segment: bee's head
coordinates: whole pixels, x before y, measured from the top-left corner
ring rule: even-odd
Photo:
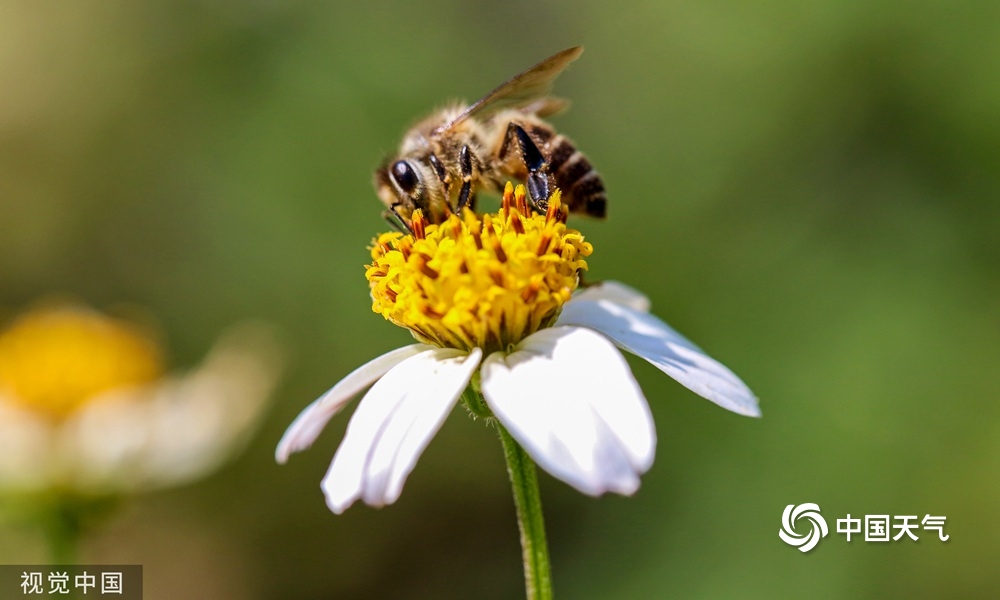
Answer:
[[[378,196],[385,205],[391,208],[395,206],[402,212],[408,213],[415,209],[424,207],[425,186],[423,182],[422,168],[414,160],[397,159],[385,162],[376,170],[374,183]]]

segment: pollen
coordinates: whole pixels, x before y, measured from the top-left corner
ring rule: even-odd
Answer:
[[[578,285],[581,272],[587,269],[586,257],[594,250],[581,233],[566,226],[567,213],[557,190],[550,199],[546,214],[533,213],[528,206],[524,187],[507,184],[500,211],[480,216],[467,209],[460,215],[452,215],[440,224],[429,224],[419,211],[413,212],[412,234],[382,233],[371,245],[372,263],[365,268],[373,302],[372,310],[397,325],[409,329],[417,340],[434,345],[467,350],[478,347],[487,351],[506,350],[535,331],[552,325]]]
[[[107,317],[80,307],[61,306],[35,309],[20,316],[0,335],[0,394],[20,405],[54,420],[62,419],[103,392],[122,387],[139,385],[152,381],[162,374],[162,362],[159,347],[133,325]]]

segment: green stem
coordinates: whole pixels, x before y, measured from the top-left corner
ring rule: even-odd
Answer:
[[[58,531],[54,528],[48,532],[48,540],[50,564],[55,565],[71,565],[75,563],[79,538],[78,536],[67,531]]]
[[[498,421],[497,426],[503,447],[512,486],[521,540],[527,600],[549,600],[553,598],[549,558],[540,495],[534,462]]]
[[[70,565],[75,563],[82,531],[82,523],[76,506],[58,500],[53,507],[44,525],[49,548],[50,562],[54,565]]]
[[[494,417],[481,393],[478,371],[462,395],[462,401],[475,418],[489,419],[496,425],[502,444],[512,486],[521,542],[527,600],[549,600],[553,599],[549,557],[536,470],[532,460],[518,443]]]

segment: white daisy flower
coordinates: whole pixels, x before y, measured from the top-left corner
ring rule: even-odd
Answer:
[[[20,316],[0,335],[0,493],[31,493],[53,489],[92,495],[111,495],[185,483],[206,474],[236,452],[257,424],[277,379],[279,364],[270,334],[259,326],[240,326],[222,337],[200,366],[186,373],[165,376],[160,348],[138,327],[82,307],[62,305],[35,309]]]
[[[422,342],[396,349],[361,366],[307,407],[289,427],[276,449],[276,461],[284,464],[291,454],[310,447],[325,426],[352,398],[366,390],[321,486],[331,510],[339,515],[358,499],[377,507],[395,502],[417,460],[470,383],[481,393],[490,412],[540,467],[584,493],[596,496],[609,491],[627,495],[637,490],[640,477],[653,463],[656,437],[649,407],[618,347],[642,357],[696,393],[739,415],[761,416],[756,398],[737,376],[649,312],[649,299],[623,284],[607,282],[574,292],[592,248],[578,231],[567,228],[557,192],[546,215],[530,213],[521,186],[514,192],[508,183],[500,213],[480,217],[468,211],[439,225],[429,225],[415,212],[412,235],[384,234],[374,243],[368,274],[375,312],[408,329]]]

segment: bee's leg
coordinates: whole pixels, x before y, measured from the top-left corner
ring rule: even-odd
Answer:
[[[548,166],[540,150],[522,126],[512,121],[508,126],[500,157],[505,155],[510,144],[515,138],[521,151],[521,156],[528,173],[526,181],[529,195],[533,205],[541,212],[546,212],[550,193]]]
[[[473,173],[471,158],[468,146],[463,146],[460,152],[459,160],[463,183],[459,195],[457,205],[457,211],[460,213],[464,207],[468,205],[474,210],[475,199],[471,195],[471,188]]]
[[[444,189],[445,195],[447,195],[449,188],[449,182],[446,169],[435,154],[431,154],[429,158],[430,162]]]
[[[413,231],[407,222],[399,213],[397,209],[398,203],[390,206],[390,208],[382,213],[383,218],[393,227],[402,233],[407,234],[413,234]]]

